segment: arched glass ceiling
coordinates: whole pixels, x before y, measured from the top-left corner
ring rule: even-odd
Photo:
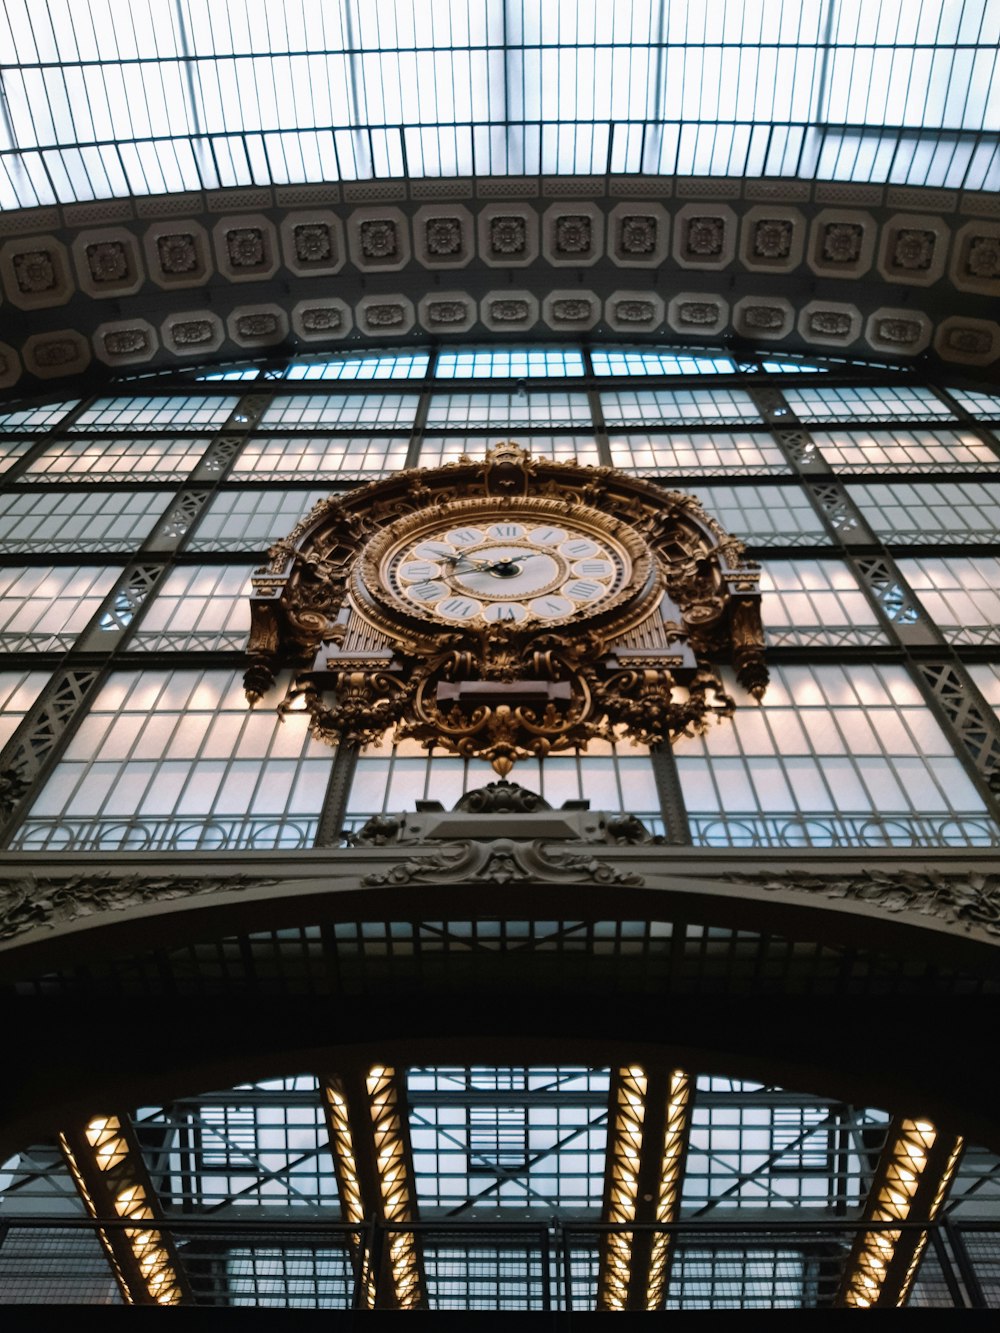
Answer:
[[[0,206],[6,208],[224,186],[473,174],[639,173],[777,176],[985,189],[1000,188],[1000,0],[601,0],[211,0],[6,0],[0,20]]]

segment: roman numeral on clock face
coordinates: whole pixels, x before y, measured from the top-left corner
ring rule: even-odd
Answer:
[[[485,620],[490,623],[512,623],[522,621],[526,616],[526,609],[521,603],[513,602],[496,602],[487,606],[483,613]]]
[[[452,619],[464,620],[473,617],[481,608],[481,604],[477,601],[470,598],[452,597],[438,603],[437,608],[438,612]]]
[[[422,601],[429,601],[441,596],[448,591],[447,584],[435,581],[425,581],[413,585],[406,589],[408,595]]]
[[[599,548],[591,541],[584,539],[576,539],[565,542],[559,549],[567,556],[577,558],[595,555]]]
[[[580,579],[564,585],[563,591],[567,596],[577,600],[588,601],[593,599],[606,591],[604,584]]]
[[[478,529],[467,527],[452,530],[447,533],[447,540],[455,546],[464,547],[478,544],[483,541],[483,533]]]

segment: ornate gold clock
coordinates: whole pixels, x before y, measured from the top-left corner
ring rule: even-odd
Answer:
[[[722,654],[733,657],[741,683],[759,699],[766,685],[756,568],[744,561],[742,544],[722,532],[693,499],[616,471],[537,459],[510,443],[497,446],[479,461],[466,458],[442,468],[402,473],[320,505],[271,554],[271,563],[255,577],[247,693],[252,704],[272,686],[277,667],[294,666],[298,672],[285,709],[304,701],[315,734],[332,743],[367,744],[389,728],[462,754],[485,757],[504,775],[517,759],[623,734],[653,745],[696,729],[734,709],[711,664]]]

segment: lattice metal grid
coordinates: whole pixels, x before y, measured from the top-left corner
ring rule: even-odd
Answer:
[[[563,1215],[599,1217],[603,1192],[609,1081],[608,1070],[568,1069],[416,1068],[408,1072],[407,1093],[410,1110],[410,1134],[421,1216],[464,1219],[476,1216],[514,1217]]]
[[[697,1218],[745,1209],[783,1212],[790,1209],[818,1209],[835,1215],[850,1216],[862,1206],[871,1184],[873,1169],[886,1134],[887,1115],[843,1104],[794,1097],[772,1087],[738,1084],[720,1088],[711,1077],[700,1077],[693,1107],[682,1197],[682,1210]]]
[[[678,1245],[674,1254],[670,1288],[666,1302],[666,1309],[796,1309],[817,1305],[821,1261],[789,1241],[761,1244],[748,1237],[743,1244],[728,1242],[716,1248],[701,1247],[697,1243]]]
[[[305,1209],[311,1215],[329,1210],[331,1218],[339,1217],[338,1193],[316,1078],[303,1076],[176,1100],[165,1107],[141,1109],[132,1120],[144,1159],[162,1208],[170,1215],[218,1216],[253,1205],[267,1212]]]
[[[432,1309],[591,1309],[596,1296],[597,1240],[584,1225],[600,1222],[610,1071],[587,1067],[421,1066],[408,1071],[409,1125],[422,1219],[417,1228]],[[685,1162],[682,1219],[703,1229],[677,1236],[666,1308],[798,1308],[831,1303],[890,1121],[887,1114],[729,1077],[703,1074],[696,1078],[690,1145]],[[353,1233],[339,1225],[334,1173],[317,1079],[302,1074],[188,1098],[134,1113],[133,1126],[163,1217],[197,1304],[347,1308],[357,1295]],[[0,1219],[12,1221],[0,1252],[5,1299],[75,1300],[84,1304],[118,1299],[94,1233],[24,1225],[25,1200],[47,1213],[81,1217],[83,1209],[60,1153],[42,1145],[5,1165]],[[996,1227],[965,1220],[928,1248],[913,1305],[951,1305],[970,1265],[978,1299],[995,1306],[999,1293]],[[444,1158],[464,1155],[464,1186],[474,1192],[485,1177],[506,1178],[555,1153],[564,1184],[556,1195],[491,1211],[503,1221],[499,1230],[481,1209],[459,1205],[439,1186],[450,1170]],[[1000,1171],[997,1157],[974,1148],[960,1168],[949,1211],[963,1217],[985,1181],[994,1184]],[[275,1225],[246,1232],[252,1203]],[[515,1146],[505,1114],[515,1109],[525,1129]],[[585,1164],[578,1162],[584,1124],[589,1125]],[[420,1136],[432,1137],[437,1156],[429,1160]],[[590,1181],[582,1197],[571,1186],[576,1179]],[[483,1158],[482,1174],[472,1169],[474,1154]]]

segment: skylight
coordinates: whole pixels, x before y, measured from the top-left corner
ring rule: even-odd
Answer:
[[[1000,188],[1000,0],[687,0],[378,0],[228,0],[155,2],[151,0],[6,0],[0,26],[0,208],[184,190],[390,177],[489,174],[626,173],[779,176],[984,189]]]

